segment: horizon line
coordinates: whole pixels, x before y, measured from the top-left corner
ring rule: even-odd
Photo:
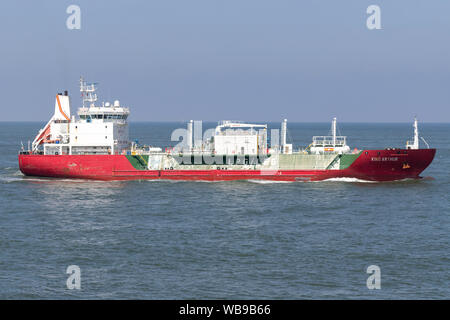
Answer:
[[[177,123],[181,122],[186,123],[191,120],[212,123],[222,121],[220,120],[200,120],[191,119],[187,120],[136,120],[128,121],[128,123]],[[337,123],[348,123],[371,124],[386,124],[384,123],[396,124],[413,123],[413,121],[351,121],[340,121]],[[48,122],[48,120],[0,120],[0,123],[35,123]],[[236,121],[250,123],[258,123],[262,122],[269,123],[280,123],[283,121],[263,120],[247,120],[234,120]],[[304,124],[311,123],[329,123],[332,121],[289,121],[288,119],[288,123],[300,123]],[[419,123],[446,124],[450,124],[450,122],[434,121],[420,121],[419,119]]]

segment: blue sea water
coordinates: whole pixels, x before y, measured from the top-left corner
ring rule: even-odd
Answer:
[[[0,124],[0,299],[291,299],[450,299],[449,245],[450,241],[450,124],[420,124],[421,134],[431,146],[438,149],[435,160],[423,174],[425,179],[383,183],[344,181],[265,183],[253,181],[219,182],[123,181],[111,182],[25,177],[18,170],[17,155],[21,142],[31,141],[43,123],[4,123]],[[351,146],[361,149],[403,146],[412,135],[412,124],[378,124],[344,123],[339,126]],[[130,123],[130,136],[142,143],[164,146],[170,145],[170,134],[174,128],[185,127],[185,123]],[[313,136],[328,133],[329,123],[289,123],[289,137],[296,146],[307,146]],[[81,268],[81,289],[68,290],[66,269],[71,264]],[[378,265],[381,271],[381,290],[369,290],[366,285],[369,265]]]

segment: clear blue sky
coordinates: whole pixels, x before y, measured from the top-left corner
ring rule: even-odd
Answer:
[[[292,121],[328,121],[335,115],[340,121],[385,122],[409,122],[415,114],[423,121],[449,122],[450,115],[450,0],[423,1],[403,0],[390,1],[370,0],[230,0],[64,1],[8,1],[0,1],[0,19],[1,55],[0,64],[1,120],[33,120],[46,121],[52,113],[55,93],[68,89],[72,95],[72,112],[79,106],[78,80],[81,74],[89,81],[99,81],[99,94],[106,100],[118,99],[132,109],[131,121],[207,120],[236,119],[262,121],[278,121],[284,117]],[[371,3],[381,6],[381,30],[368,30],[366,26],[366,9]],[[81,6],[81,30],[66,29],[67,8],[71,3]]]

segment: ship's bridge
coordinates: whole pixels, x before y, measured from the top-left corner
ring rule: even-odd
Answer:
[[[82,107],[78,109],[79,120],[70,123],[70,140],[72,154],[107,154],[121,152],[129,147],[128,134],[128,128],[127,119],[130,113],[129,109],[121,106],[117,99],[112,106],[109,102],[104,102],[101,106],[97,106],[92,103],[89,107]]]
[[[78,115],[81,122],[112,122],[125,123],[130,113],[129,109],[124,107],[120,106],[120,103],[117,99],[112,106],[109,102],[104,103],[101,107],[96,106],[86,107],[82,107],[78,109]]]

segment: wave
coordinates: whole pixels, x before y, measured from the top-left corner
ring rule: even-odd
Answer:
[[[0,177],[0,181],[4,182],[5,183],[21,182],[26,181],[45,181],[45,179],[34,178],[16,177],[9,177],[5,176],[7,177]]]
[[[4,176],[0,176],[0,181],[7,183],[16,182],[35,182],[56,183],[65,182],[78,183],[82,183],[91,182],[100,183],[104,182],[100,180],[82,179],[61,179],[57,178],[35,177],[30,177],[23,175],[19,170],[19,173],[15,173],[10,175]]]
[[[150,182],[182,183],[191,182],[200,183],[247,182],[258,184],[286,184],[298,182],[313,182],[317,183],[324,182],[333,182],[356,183],[387,183],[380,181],[374,181],[348,177],[336,177],[315,181],[285,181],[277,180],[255,179],[243,179],[227,181],[228,180],[200,180],[156,179],[139,179],[127,180],[127,181]],[[7,175],[0,175],[0,181],[5,183],[18,182],[35,182],[58,183],[62,182],[79,183],[103,183],[107,182],[109,183],[113,182],[120,183],[125,182],[122,180],[108,180],[108,181],[89,179],[54,178],[40,177],[30,177],[26,176],[19,170],[15,172]],[[409,182],[418,180],[410,178],[392,181],[388,181],[388,183]],[[425,177],[424,180],[435,180],[431,177]]]
[[[255,179],[247,179],[249,180],[245,180],[245,181],[258,184],[272,184],[289,183],[293,183],[296,181],[287,181],[273,180]]]
[[[356,178],[345,177],[341,177],[339,178],[331,178],[316,182],[339,182],[360,183],[394,183],[411,182],[415,182],[419,180],[420,179],[408,178],[398,180],[386,181],[377,181],[360,179]]]
[[[377,181],[365,180],[356,178],[344,177],[338,177],[334,178],[331,178],[316,182],[342,182],[359,183],[377,183]]]
[[[265,184],[286,183],[292,183],[295,181],[276,181],[272,180],[254,179],[247,179],[225,180],[202,180],[180,179],[137,179],[135,180],[130,180],[128,181],[150,182],[173,183],[238,183],[247,182],[259,184]]]
[[[181,179],[143,179],[140,181],[153,181],[157,182],[157,181],[161,182],[180,183],[187,183],[185,182],[192,183],[215,183],[224,182],[224,180],[199,180]]]

